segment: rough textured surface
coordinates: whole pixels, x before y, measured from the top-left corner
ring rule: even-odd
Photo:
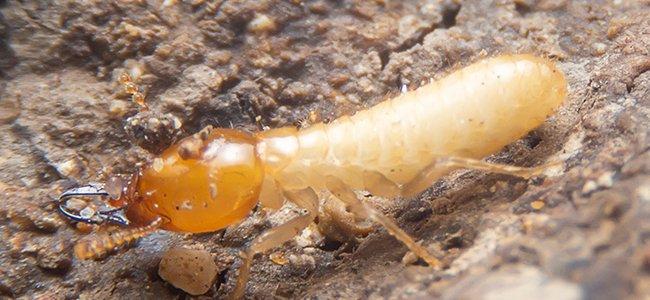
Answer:
[[[156,273],[163,251],[172,246],[199,246],[210,252],[223,271],[206,296],[223,297],[234,287],[239,249],[266,228],[282,221],[283,215],[268,220],[261,209],[241,225],[221,233],[188,236],[163,232],[147,237],[134,248],[99,262],[73,260],[70,248],[83,233],[57,215],[52,200],[63,189],[78,183],[104,180],[111,172],[128,172],[174,141],[209,124],[250,130],[302,123],[305,119],[331,119],[372,105],[396,94],[401,83],[412,88],[467,63],[499,53],[530,52],[556,58],[569,80],[569,99],[561,111],[540,128],[490,159],[520,165],[533,165],[552,158],[564,160],[563,168],[545,178],[530,181],[479,172],[458,172],[437,183],[419,198],[377,204],[451,266],[441,271],[401,263],[406,249],[378,228],[353,248],[328,241],[317,243],[307,234],[267,255],[257,257],[248,290],[248,297],[399,298],[474,296],[488,290],[498,295],[516,295],[524,290],[555,298],[581,295],[590,299],[638,298],[650,294],[650,121],[650,9],[648,1],[525,0],[501,1],[167,1],[0,1],[0,170],[0,295],[9,297],[102,298],[173,298],[185,294],[163,281]],[[139,74],[151,110],[141,113],[117,84],[117,75],[124,71]],[[517,273],[519,289],[502,284]]]
[[[204,250],[196,250],[179,247],[175,247],[165,251],[160,262],[158,270],[158,275],[167,282],[191,295],[198,295],[205,294],[213,285],[217,277],[219,271],[210,253]]]

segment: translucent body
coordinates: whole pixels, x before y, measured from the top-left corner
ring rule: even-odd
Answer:
[[[286,129],[277,129],[262,133],[260,154],[270,172],[283,188],[297,189],[307,187],[324,188],[322,178],[329,176],[338,177],[354,189],[379,190],[388,183],[401,185],[409,182],[438,157],[459,157],[479,159],[496,152],[541,124],[566,98],[566,82],[563,74],[552,61],[528,55],[511,55],[484,60],[455,72],[436,82],[424,86],[349,117],[342,117],[329,124],[316,124],[304,130],[292,132]],[[396,196],[400,191],[394,189],[383,196]],[[437,170],[440,176],[448,172],[450,168],[441,168]]]
[[[245,218],[257,203],[263,176],[261,164],[255,152],[255,139],[249,135],[232,130],[219,129],[189,137],[166,150],[161,156],[142,170],[137,185],[137,197],[130,203],[126,212],[128,218],[137,224],[147,224],[159,216],[163,218],[162,229],[186,232],[207,232],[222,229]]]

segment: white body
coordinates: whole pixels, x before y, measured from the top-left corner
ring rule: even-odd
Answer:
[[[528,55],[511,55],[484,60],[457,71],[438,81],[404,94],[349,117],[342,117],[329,124],[320,123],[299,131],[287,128],[276,129],[260,134],[258,150],[267,168],[267,179],[273,180],[286,189],[312,187],[317,190],[323,188],[323,177],[330,175],[341,179],[352,188],[372,190],[366,177],[379,174],[399,185],[407,183],[417,175],[437,157],[451,157],[482,158],[498,151],[506,145],[520,138],[543,123],[563,101],[566,95],[566,84],[563,73],[557,69],[552,61]],[[447,174],[448,170],[440,170],[440,175]],[[263,189],[262,196],[270,192]]]

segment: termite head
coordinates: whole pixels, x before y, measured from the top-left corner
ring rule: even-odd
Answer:
[[[146,226],[159,219],[162,219],[161,229],[185,232],[207,232],[219,230],[239,221],[247,216],[257,203],[263,178],[263,168],[256,150],[256,139],[251,135],[234,130],[206,128],[200,132],[184,139],[168,148],[158,157],[143,167],[134,176],[118,176],[110,178],[104,188],[95,193],[110,196],[107,203],[123,211],[123,219],[117,220],[101,210],[94,219],[130,225],[136,227]],[[81,194],[78,189],[63,193],[61,199]],[[91,223],[86,219],[61,211],[73,220]]]
[[[263,178],[262,165],[256,150],[256,139],[250,135],[236,130],[206,128],[198,133],[184,139],[164,151],[161,155],[141,170],[138,182],[137,193],[140,200],[130,204],[126,212],[127,218],[147,223],[159,216],[168,221],[161,226],[165,229],[186,232],[206,232],[219,230],[239,221],[246,217],[257,203]]]

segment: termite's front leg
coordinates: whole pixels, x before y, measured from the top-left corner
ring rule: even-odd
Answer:
[[[359,200],[357,196],[352,189],[339,179],[329,175],[326,179],[326,186],[331,193],[346,204],[352,212],[363,218],[368,218],[380,224],[392,235],[403,243],[410,250],[425,261],[432,267],[437,268],[441,268],[441,262],[431,254],[398,226],[392,219],[368,205]]]
[[[528,178],[539,175],[549,168],[556,166],[558,162],[542,165],[535,167],[520,167],[502,164],[486,162],[481,160],[469,158],[455,157],[439,157],[426,167],[412,180],[402,186],[402,195],[406,197],[411,197],[422,191],[431,185],[436,180],[447,173],[451,170],[461,168],[486,171],[496,173],[510,175],[524,178]]]
[[[238,279],[233,293],[231,298],[238,299],[243,297],[245,291],[245,287],[249,277],[251,265],[255,254],[267,251],[267,250],[281,245],[285,242],[296,236],[313,221],[317,214],[318,200],[318,195],[310,188],[293,191],[286,191],[283,193],[286,198],[307,211],[305,215],[299,216],[277,227],[272,228],[266,231],[253,240],[248,248],[240,253],[243,261],[239,271]]]

